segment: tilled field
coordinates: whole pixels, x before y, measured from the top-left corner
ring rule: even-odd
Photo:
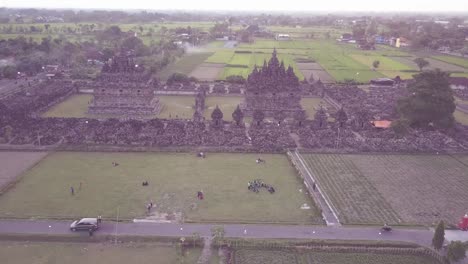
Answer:
[[[441,155],[349,155],[327,154],[308,154],[303,156],[311,171],[317,179],[317,183],[338,211],[340,220],[346,223],[374,223],[379,224],[384,222],[395,223],[424,224],[432,224],[442,219],[452,224],[456,224],[462,215],[466,212],[468,200],[468,157],[456,157]]]

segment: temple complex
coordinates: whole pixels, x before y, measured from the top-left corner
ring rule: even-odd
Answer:
[[[109,62],[103,65],[102,71],[96,82],[92,83],[90,88],[94,88],[94,97],[89,106],[88,112],[91,114],[108,114],[126,117],[138,117],[153,116],[159,113],[161,107],[159,101],[154,92],[158,83],[145,73],[143,69],[133,62],[133,58],[123,57],[115,57]]]
[[[242,109],[246,116],[252,116],[255,110],[261,110],[265,115],[265,117],[274,117],[279,111],[287,118],[293,118],[299,112],[304,112],[300,104],[301,96],[301,92],[299,80],[295,74],[291,65],[286,69],[283,62],[279,62],[275,48],[269,63],[265,61],[263,67],[259,69],[255,67],[252,73],[248,76],[245,94],[245,99],[242,105]]]

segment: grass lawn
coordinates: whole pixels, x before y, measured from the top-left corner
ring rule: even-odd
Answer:
[[[303,223],[321,223],[321,217],[313,202],[301,189],[305,189],[285,155],[273,154],[261,154],[267,163],[263,165],[256,164],[255,160],[260,154],[236,154],[209,153],[206,159],[198,158],[192,153],[101,153],[57,152],[50,155],[22,176],[22,180],[0,197],[0,217],[15,217],[23,218],[38,217],[49,218],[53,217],[71,219],[80,217],[101,215],[106,219],[115,219],[118,209],[122,220],[145,217],[145,205],[152,199],[156,205],[155,212],[182,212],[186,221],[242,222]],[[264,190],[259,193],[248,191],[247,183],[255,179],[260,179],[275,187],[277,193],[271,194]],[[205,195],[204,201],[198,201],[195,194],[202,189]],[[301,210],[300,206],[305,203],[312,205],[312,210]],[[76,193],[71,195],[69,186],[74,186]],[[144,187],[140,184],[144,181],[149,181],[149,186]],[[119,162],[119,166],[113,168],[112,161]],[[83,185],[79,191],[79,182]]]
[[[80,117],[91,117],[93,116],[87,113],[89,102],[93,100],[93,95],[89,94],[75,94],[64,101],[52,107],[41,116],[46,117],[64,117],[68,118],[73,117],[79,118]]]
[[[88,108],[88,104],[92,99],[94,95],[86,94],[78,94],[72,96],[66,100],[54,106],[43,114],[43,117],[78,117],[101,118],[120,117],[113,115],[92,115],[87,113]],[[193,113],[194,97],[190,96],[159,96],[161,102],[163,107],[159,115],[155,115],[154,118],[188,118],[188,119],[192,118]]]
[[[423,263],[428,264],[436,264],[438,262],[431,258],[407,255],[385,254],[361,253],[333,253],[317,252],[295,253],[290,251],[272,250],[263,250],[241,249],[235,251],[235,264],[251,264],[264,263],[287,264],[304,264],[309,263],[332,264],[415,264]]]
[[[439,56],[432,56],[432,58],[446,62],[463,67],[467,69],[468,69],[468,59],[466,58],[457,57],[453,56],[446,56],[443,55]]]
[[[468,114],[465,113],[461,111],[457,110],[454,113],[455,120],[460,123],[464,125],[468,125]]]
[[[330,107],[326,101],[325,101],[320,98],[302,98],[301,100],[301,104],[304,110],[306,111],[308,118],[309,119],[313,120],[316,112],[320,107],[321,106],[328,109],[329,110],[331,110]]]
[[[166,119],[174,118],[178,118],[191,119],[194,111],[193,107],[195,103],[195,98],[192,96],[159,96],[161,102],[163,106],[162,110],[158,116],[158,118],[168,118]]]
[[[207,119],[211,119],[211,113],[215,108],[217,104],[221,110],[222,111],[224,116],[223,119],[225,120],[232,121],[232,114],[237,107],[241,102],[243,98],[244,97],[225,97],[221,96],[217,97],[210,96],[206,98],[206,102],[205,103],[207,108],[205,109],[204,113],[204,117]]]
[[[147,264],[153,263],[166,264],[181,263],[176,247],[172,246],[155,243],[120,243],[116,245],[109,243],[70,243],[48,242],[22,242],[0,241],[0,258],[10,264],[17,264],[32,263],[37,264],[60,263],[74,264],[91,263],[101,263],[126,264],[130,263]],[[187,251],[183,259],[185,263],[196,263],[201,253],[201,248],[194,248]]]
[[[190,53],[192,54],[187,54],[175,62],[169,65],[165,68],[159,73],[158,72],[158,77],[163,80],[167,80],[172,74],[177,72],[182,73],[187,75],[191,73],[196,67],[202,63],[209,57],[214,53]]]

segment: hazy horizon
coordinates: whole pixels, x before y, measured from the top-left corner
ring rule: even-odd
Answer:
[[[264,11],[277,12],[383,12],[387,13],[396,12],[406,12],[443,13],[455,12],[454,13],[468,12],[468,5],[461,6],[457,0],[448,0],[441,2],[429,2],[421,0],[407,1],[402,0],[386,1],[382,1],[356,0],[352,2],[340,0],[330,0],[318,3],[309,1],[299,0],[292,0],[277,2],[242,0],[227,3],[217,0],[200,0],[196,1],[186,0],[176,0],[161,2],[161,3],[142,0],[125,1],[119,0],[110,1],[106,0],[97,1],[93,0],[83,0],[79,1],[65,0],[60,1],[54,0],[0,0],[0,7],[17,8],[45,8],[52,9],[56,8],[79,9],[101,9],[124,10],[142,10],[193,11],[243,11],[260,12]]]

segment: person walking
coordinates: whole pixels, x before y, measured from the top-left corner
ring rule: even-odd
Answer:
[[[71,195],[74,195],[74,190],[73,186],[70,187]]]

